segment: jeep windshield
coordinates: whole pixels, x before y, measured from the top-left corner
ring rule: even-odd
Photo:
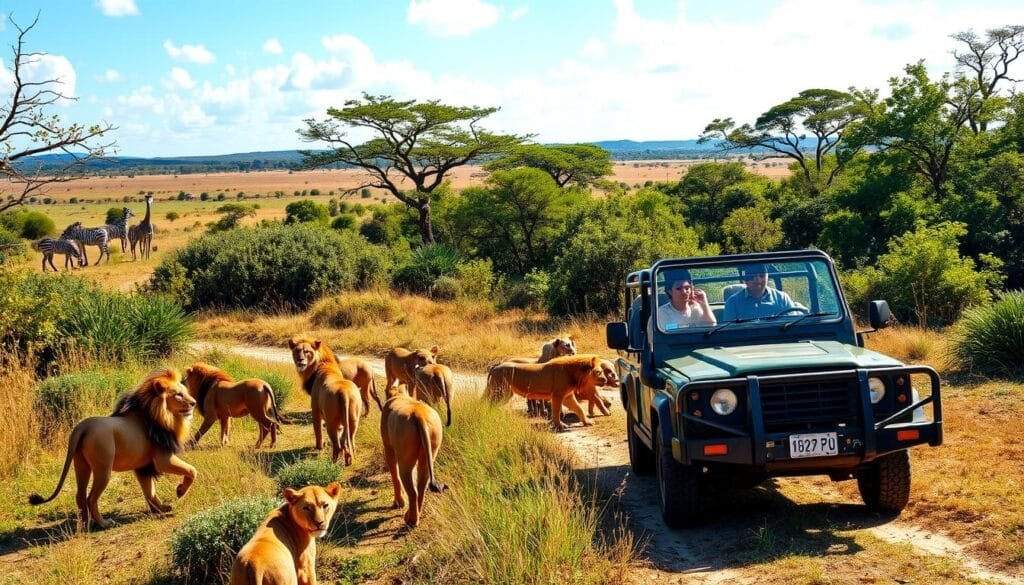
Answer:
[[[836,321],[843,318],[843,310],[835,280],[827,262],[816,257],[804,260],[790,259],[780,262],[740,261],[710,265],[695,264],[660,267],[656,273],[657,309],[654,313],[658,329],[666,333],[703,331],[707,337],[723,329],[772,327],[784,330],[797,325]]]

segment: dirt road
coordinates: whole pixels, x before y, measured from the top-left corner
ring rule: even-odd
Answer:
[[[770,480],[757,489],[724,494],[711,513],[712,520],[700,527],[673,532],[663,525],[656,497],[658,487],[654,477],[640,477],[630,471],[625,435],[625,416],[616,398],[611,416],[595,418],[592,427],[573,426],[559,436],[578,458],[577,477],[596,493],[610,512],[608,517],[625,523],[642,543],[640,556],[643,562],[635,572],[636,582],[683,583],[747,583],[780,582],[756,568],[778,559],[808,559],[842,555],[870,554],[875,542],[886,543],[910,550],[914,555],[940,557],[955,571],[947,582],[975,581],[1024,585],[1024,578],[994,571],[964,552],[963,547],[945,536],[899,520],[868,514],[860,503],[849,500],[825,484],[801,478]],[[911,582],[874,567],[849,563],[858,573],[828,575],[827,582]],[[287,349],[231,345],[226,349],[243,356],[275,362],[291,363]],[[483,390],[486,377],[479,373],[455,372],[456,382],[461,388]],[[191,347],[196,353],[223,346],[198,342]],[[380,377],[384,375],[383,360],[367,357]],[[511,408],[522,409],[522,402],[513,402]]]

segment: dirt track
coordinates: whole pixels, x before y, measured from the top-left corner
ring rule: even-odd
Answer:
[[[617,518],[623,519],[642,544],[640,556],[644,564],[635,571],[635,582],[684,583],[757,583],[778,581],[752,567],[781,557],[856,554],[865,548],[853,536],[861,530],[882,541],[911,547],[916,554],[944,557],[953,560],[961,578],[999,583],[1024,584],[1023,578],[987,569],[981,562],[965,553],[961,545],[940,534],[902,521],[868,514],[860,503],[851,501],[826,487],[810,486],[806,479],[773,479],[754,490],[724,494],[706,525],[677,532],[664,527],[656,499],[657,483],[653,477],[638,477],[630,471],[625,435],[625,416],[616,398],[611,416],[595,418],[592,427],[573,426],[559,436],[578,457],[578,478],[593,488]],[[233,345],[229,351],[265,361],[292,363],[288,349]],[[841,581],[875,582],[879,579],[904,583],[897,575],[870,574],[834,576]],[[458,386],[482,389],[486,379],[482,374],[454,372]],[[383,376],[383,359],[368,358],[378,375]],[[191,348],[198,353],[207,350],[212,344],[196,343]],[[512,402],[512,408],[522,409],[523,402]],[[776,546],[776,541],[785,539],[787,546]]]

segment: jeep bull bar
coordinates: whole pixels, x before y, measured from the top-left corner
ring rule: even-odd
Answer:
[[[685,437],[686,433],[673,433],[672,447],[675,457],[687,465],[696,462],[736,464],[761,468],[766,471],[790,471],[852,468],[885,454],[925,443],[935,447],[942,443],[942,413],[938,374],[929,366],[904,366],[892,368],[864,368],[805,373],[779,374],[694,382],[681,386],[676,401],[677,430],[690,426],[712,430],[716,437]],[[830,428],[816,428],[812,433],[794,429],[766,428],[762,389],[776,384],[844,383],[856,391],[855,424],[842,424],[838,421]],[[928,375],[932,392],[923,398],[907,400],[908,404],[876,422],[868,382],[871,376],[904,377],[908,382],[913,374]],[[746,415],[744,424],[727,424],[686,411],[686,399],[692,393],[725,387],[746,390]],[[828,443],[827,454],[811,451],[801,454],[805,439],[809,443],[818,439]],[[914,416],[914,411],[932,403],[933,420],[922,420]]]

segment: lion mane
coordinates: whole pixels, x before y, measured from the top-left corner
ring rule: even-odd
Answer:
[[[151,372],[132,392],[124,394],[117,400],[112,416],[117,418],[135,413],[142,415],[148,423],[147,428],[148,439],[158,450],[174,453],[181,452],[190,428],[189,421],[177,417],[169,410],[163,393],[158,383],[161,381],[172,384],[181,384],[180,374],[176,370],[168,368]]]

